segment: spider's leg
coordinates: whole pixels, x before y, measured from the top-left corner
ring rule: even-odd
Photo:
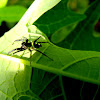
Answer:
[[[14,54],[21,51],[25,50],[27,49],[21,48],[17,48],[15,49],[14,49],[8,52],[8,54],[16,50],[18,50],[12,54]]]
[[[22,38],[24,39],[18,39],[13,42],[14,45],[14,42],[18,41],[22,41],[23,42],[25,40],[27,40],[28,43],[28,39],[25,37]]]
[[[35,48],[34,49],[34,50],[42,54],[47,57],[53,61],[53,59],[52,59],[45,54]]]
[[[27,38],[23,36],[24,40],[27,39]]]
[[[18,49],[17,47],[16,49],[14,49],[8,52],[8,54]]]
[[[51,46],[51,43],[49,42],[37,42],[40,43],[49,43]]]
[[[41,36],[37,38],[34,42],[35,43]]]
[[[26,50],[27,49],[21,48],[17,48],[17,51],[12,54],[14,55],[15,53],[19,53],[18,52]]]
[[[22,42],[26,39],[19,39],[15,40],[12,44],[13,44],[18,41],[22,41]]]
[[[48,42],[37,42],[40,43],[50,43]]]
[[[30,53],[30,65],[31,67],[31,63],[32,51],[33,50],[29,49]]]
[[[29,49],[30,53],[30,59],[32,56],[32,51],[33,50]]]

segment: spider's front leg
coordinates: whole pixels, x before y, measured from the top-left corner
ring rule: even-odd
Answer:
[[[41,36],[37,38],[34,42],[34,43],[37,42],[37,41]]]
[[[25,37],[22,38],[24,39],[18,39],[13,42],[13,44],[18,41],[22,41],[23,42],[25,40],[29,40]]]
[[[41,36],[37,38],[34,42],[34,43],[38,41],[36,40],[40,40],[39,39]],[[39,43],[50,43],[48,42],[37,42]]]

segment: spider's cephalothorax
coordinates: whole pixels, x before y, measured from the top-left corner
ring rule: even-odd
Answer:
[[[30,42],[27,38],[24,37],[24,39],[19,39],[14,41],[14,42],[18,41],[22,41],[21,47],[20,48],[16,48],[8,52],[8,54],[12,52],[14,53],[13,54],[17,53],[21,51],[23,51],[27,49],[30,51],[30,57],[32,57],[32,50],[34,50],[42,54],[52,60],[54,59],[52,59],[45,54],[38,50],[37,48],[38,48],[42,47],[41,43],[49,43],[47,42],[37,42],[37,41],[41,36],[37,38],[34,42]],[[13,52],[14,50],[16,52]],[[24,41],[24,42],[23,43],[23,41]]]

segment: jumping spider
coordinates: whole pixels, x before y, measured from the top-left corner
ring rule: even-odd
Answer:
[[[32,57],[32,50],[34,50],[42,54],[47,57],[53,61],[53,59],[52,59],[45,54],[38,50],[37,48],[38,48],[42,47],[41,43],[49,43],[47,42],[37,42],[37,41],[41,36],[37,38],[34,42],[30,42],[25,36],[24,39],[19,39],[14,41],[14,42],[18,41],[22,41],[21,46],[20,48],[16,48],[8,52],[8,54],[12,52],[14,53],[12,54],[15,54],[21,51],[23,51],[27,49],[30,51],[30,57]],[[16,52],[13,52],[14,51]]]

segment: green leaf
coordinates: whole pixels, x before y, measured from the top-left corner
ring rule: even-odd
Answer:
[[[60,29],[53,34],[52,33],[51,40],[52,42],[57,44],[58,43],[63,41],[71,32],[76,26],[78,24],[71,24],[69,25],[64,27]],[[59,35],[58,36],[58,34],[59,34]]]
[[[5,7],[8,1],[9,0],[0,0],[0,8]]]
[[[94,29],[94,26],[99,18],[100,18],[100,1],[98,0],[97,0],[93,2],[90,6],[85,13],[87,17],[86,19],[79,23],[73,32],[69,34],[71,35],[67,36],[67,38],[58,45],[61,46],[62,46],[66,48],[81,50],[97,51],[100,51],[100,46],[98,44],[100,43],[100,39],[99,37],[95,37],[93,33]]]
[[[52,61],[44,56],[45,55],[40,55],[40,54],[36,52],[33,56],[31,64],[33,68],[34,67],[38,69],[33,69],[33,73],[32,70],[32,68],[30,66],[30,60],[27,59],[29,58],[24,58],[20,59],[18,58],[5,55],[0,55],[0,58],[3,58],[0,63],[1,63],[2,67],[0,67],[2,71],[1,75],[2,75],[0,90],[2,91],[1,95],[5,94],[9,96],[7,97],[14,97],[14,95],[17,99],[17,96],[20,97],[18,96],[22,97],[23,95],[27,97],[37,97],[37,99],[42,92],[41,99],[45,98],[44,93],[45,93],[44,90],[47,90],[47,86],[51,84],[51,83],[56,77],[55,75],[51,74],[52,73],[59,75],[61,75],[77,79],[93,83],[98,84],[100,84],[99,75],[100,57],[100,52],[86,51],[70,50],[61,48],[53,45],[49,45],[46,49],[44,53],[46,54],[54,60],[55,61]],[[60,94],[58,93],[59,94],[53,94],[52,98],[56,96],[57,95],[61,95],[62,93],[61,91]],[[47,73],[44,71],[50,72],[52,72],[51,73]],[[38,58],[39,58],[36,62],[34,61]],[[45,71],[37,70],[40,69],[44,70]],[[30,91],[32,91],[33,95],[32,95]],[[5,84],[7,88],[3,88],[5,87]],[[9,90],[7,93],[6,91],[9,89]],[[47,91],[51,93],[50,90]],[[6,85],[7,84],[11,84],[10,85]],[[31,88],[30,86],[31,83]],[[12,92],[13,90],[13,94]],[[22,92],[23,91],[25,92]]]
[[[32,23],[43,13],[52,7],[57,4],[58,1],[60,1],[60,0],[56,0],[53,2],[50,1],[50,0],[45,1],[47,2],[46,5],[49,4],[50,4],[49,8],[48,6],[41,10],[42,12],[41,14],[38,10],[42,8],[40,6],[40,8],[38,7],[38,3],[40,4],[41,2],[41,6],[43,6],[44,8],[44,4],[45,5],[43,0],[35,0],[35,3],[34,2],[24,16],[16,26],[8,32],[4,33],[6,34],[0,38],[0,60],[0,70],[2,70],[2,72],[0,74],[1,79],[0,82],[0,99],[4,100],[7,99],[11,100],[12,99],[16,100],[17,99],[26,99],[41,100],[38,94],[32,91],[33,84],[30,88],[30,86],[31,82],[33,82],[35,83],[38,78],[37,74],[35,80],[36,81],[31,81],[31,80],[32,74],[32,67],[30,67],[30,59],[27,57],[30,57],[30,54],[26,52],[22,58],[21,60],[21,58],[22,52],[19,53],[12,57],[13,56],[7,56],[8,52],[8,51],[21,46],[21,42],[16,43],[13,45],[11,44],[15,41],[14,40],[22,38],[23,36],[29,38],[34,41],[38,36],[42,35],[41,37],[44,38],[39,40],[44,40],[46,41],[42,33],[38,30],[37,29],[35,26],[31,26],[30,23]],[[35,62],[39,59],[41,55],[39,54],[34,54]],[[48,46],[48,44],[44,44],[43,48],[41,48],[42,51],[46,51],[45,50]],[[35,10],[37,15],[37,16],[34,13],[34,8]],[[54,78],[48,81],[51,82]],[[48,84],[50,83],[46,83],[47,84],[43,86],[49,85]],[[43,77],[43,72],[41,72],[41,73]],[[53,77],[55,76],[53,75],[52,75]],[[38,85],[36,84],[35,84],[36,86]],[[32,15],[33,15],[33,17],[31,16]],[[49,3],[51,2],[51,4]],[[36,90],[35,88],[34,90]],[[41,91],[43,91],[42,89]],[[35,8],[34,6],[35,5]]]
[[[6,6],[8,7],[0,8],[0,22],[4,21],[11,22],[15,22],[19,21],[23,14],[25,13],[26,9],[25,7],[19,6]]]
[[[5,33],[5,35],[0,38],[0,67],[1,72],[0,75],[0,99],[4,100],[8,99],[9,100],[16,100],[20,99],[23,100],[27,99],[32,100],[52,100],[62,98],[61,100],[66,100],[67,97],[66,97],[63,84],[62,76],[70,77],[73,78],[88,82],[94,83],[96,84],[100,84],[99,70],[100,62],[100,52],[90,51],[86,51],[72,50],[66,49],[56,46],[53,44],[49,42],[48,38],[35,26],[31,25],[32,23],[46,11],[50,9],[50,7],[48,7],[40,13],[39,12],[42,6],[38,9],[38,5],[34,8],[34,2],[31,6],[16,26],[9,31]],[[42,37],[38,40],[41,41],[47,41],[50,43],[44,44],[42,44],[42,48],[37,48],[42,52],[48,56],[53,59],[53,61],[40,53],[33,50],[31,61],[31,64],[30,61],[30,53],[27,49],[25,52],[19,52],[12,56],[7,54],[9,51],[13,49],[21,47],[22,44],[19,41],[13,44],[13,42],[17,39],[21,39],[23,36],[34,42],[34,40],[40,36]],[[43,7],[48,5],[50,1],[51,3],[51,8],[57,4],[59,2],[54,3],[49,0],[46,1],[46,5],[45,4],[43,0],[42,1],[40,0],[42,2],[41,5],[43,4]],[[35,0],[35,4],[38,3],[39,0],[36,0]],[[33,7],[35,11],[32,9]],[[36,12],[36,16],[35,18],[35,14]]]
[[[69,10],[69,8],[67,6],[68,0],[62,0],[59,4],[49,11],[39,18],[34,24],[35,25],[43,32],[48,36],[50,37],[54,32],[55,35],[55,32],[62,28],[71,24],[76,23],[86,18],[86,16],[82,14],[77,14]],[[62,36],[65,37],[67,36],[63,34]],[[59,37],[60,39],[60,34]],[[55,36],[54,38],[56,38]]]

